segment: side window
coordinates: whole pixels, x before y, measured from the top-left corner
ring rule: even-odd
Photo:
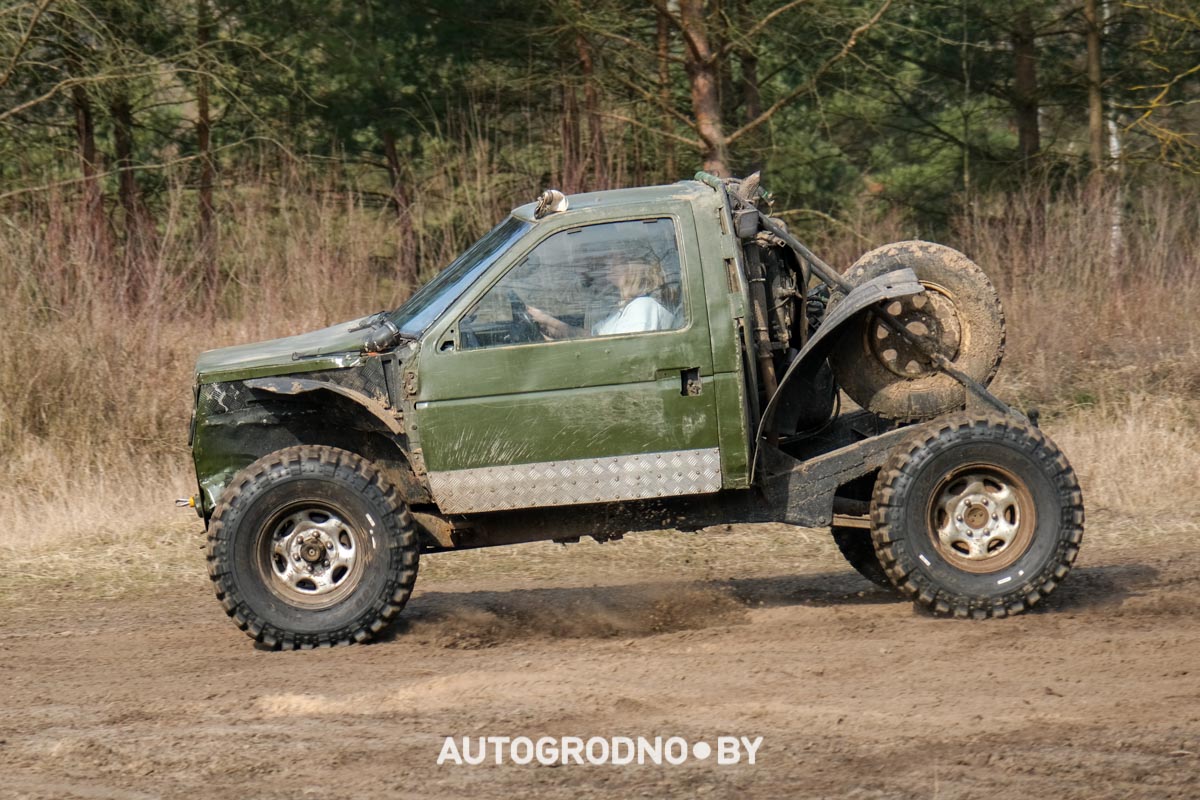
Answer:
[[[464,316],[459,326],[462,349],[677,329],[684,326],[679,254],[674,223],[668,218],[658,218],[591,225],[562,231],[547,238],[512,269]]]

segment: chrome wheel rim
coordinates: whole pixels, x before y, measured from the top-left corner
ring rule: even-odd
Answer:
[[[330,506],[305,504],[285,509],[276,514],[264,528],[258,549],[258,565],[266,584],[275,595],[286,602],[314,610],[333,606],[353,592],[361,579],[363,559],[362,549],[363,537],[356,527],[345,521],[345,514]]]
[[[943,558],[960,569],[974,573],[991,573],[1012,565],[1028,550],[1036,525],[1036,515],[1032,498],[1027,487],[1010,472],[992,465],[971,464],[958,468],[941,480],[933,493],[929,511],[929,530],[935,547]]]

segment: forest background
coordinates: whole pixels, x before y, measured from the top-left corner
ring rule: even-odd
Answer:
[[[1200,7],[1189,0],[928,0],[495,0],[276,0],[6,0],[0,16],[0,546],[21,581],[86,579],[99,559],[132,578],[196,569],[197,558],[178,556],[178,533],[199,525],[170,502],[193,491],[186,437],[194,357],[203,349],[299,332],[396,305],[514,207],[549,187],[574,192],[681,180],[701,169],[739,175],[761,169],[779,215],[825,259],[843,268],[873,246],[901,238],[931,238],[967,251],[1000,286],[1009,317],[1010,349],[996,388],[1010,402],[1036,406],[1081,473],[1092,518],[1136,516],[1142,527],[1183,525],[1177,498],[1195,485],[1200,428]],[[134,584],[109,576],[96,590],[119,593]]]

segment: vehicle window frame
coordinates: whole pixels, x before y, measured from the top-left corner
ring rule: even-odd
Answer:
[[[496,225],[426,283],[421,286],[403,303],[388,313],[388,319],[399,325],[399,317],[404,308],[436,282],[485,239],[509,223],[515,223],[513,232],[507,239],[510,248],[534,230],[533,224],[528,220],[511,214]],[[468,279],[451,298],[443,304],[441,310],[430,318],[419,331],[408,331],[404,325],[400,326],[402,334],[415,340],[424,336],[465,296],[470,293],[472,289],[498,261],[503,259],[506,254],[502,248],[490,257],[467,269],[459,279]],[[477,270],[480,272],[472,278],[470,273]]]
[[[515,348],[546,345],[580,344],[584,342],[612,342],[639,336],[656,336],[685,333],[692,329],[695,322],[691,307],[691,291],[688,285],[687,251],[684,245],[681,215],[674,211],[634,214],[560,226],[548,231],[518,255],[485,286],[479,281],[480,290],[473,301],[454,316],[454,320],[442,335],[453,333],[454,349],[442,351],[438,354],[494,352]],[[679,307],[684,314],[684,325],[670,329],[534,341],[464,349],[462,343],[462,322],[494,288],[514,270],[520,267],[537,248],[557,234],[600,225],[651,220],[669,220],[672,224],[677,254],[679,259],[680,295]]]

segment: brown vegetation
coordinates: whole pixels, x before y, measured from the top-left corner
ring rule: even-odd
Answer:
[[[182,209],[194,205],[184,189],[169,191],[157,248],[145,259],[128,258],[94,234],[89,216],[74,197],[35,195],[0,228],[0,381],[5,388],[0,420],[0,547],[25,550],[98,536],[110,544],[182,520],[195,528],[199,523],[170,502],[193,491],[186,440],[194,358],[204,349],[299,332],[394,305],[412,289],[400,282],[395,213],[365,205],[364,197],[298,178],[285,187],[260,181],[228,198],[220,233],[221,282],[211,303],[201,282],[203,252]],[[1001,288],[1009,320],[1009,351],[996,386],[1009,401],[1042,407],[1045,421],[1084,477],[1090,510],[1171,510],[1170,496],[1193,480],[1200,439],[1200,320],[1193,311],[1200,294],[1200,219],[1195,196],[1150,189],[1126,198],[1118,239],[1109,212],[1118,196],[1018,197],[959,221],[955,244],[980,262]],[[425,279],[513,205],[532,197],[533,187],[503,188],[467,178],[472,191],[429,191],[415,208],[414,233]],[[919,235],[900,218],[875,218],[865,210],[850,232],[844,225],[810,235],[816,250],[843,267],[874,243]],[[1044,208],[1044,225],[1029,226],[1030,207]]]

